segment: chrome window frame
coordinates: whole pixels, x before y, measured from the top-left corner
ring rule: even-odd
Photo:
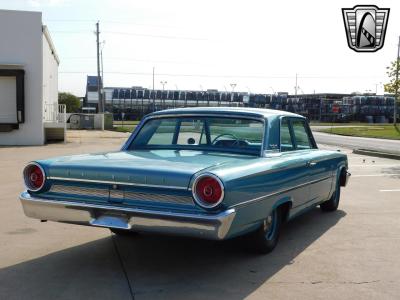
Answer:
[[[305,117],[289,116],[280,116],[279,119],[279,151],[282,153],[291,153],[301,151],[317,150],[318,149],[318,145],[316,143],[313,135],[306,118]],[[311,144],[311,148],[309,149],[297,149],[297,144],[295,140],[295,136],[293,130],[292,123],[292,119],[296,119],[301,121],[304,122],[305,128],[309,138]],[[292,142],[295,149],[291,151],[282,151],[281,135],[282,119],[287,118],[289,122],[289,129],[291,133]]]
[[[266,135],[268,134],[267,129],[267,119],[262,116],[253,116],[243,115],[239,113],[231,114],[224,114],[212,113],[208,114],[204,113],[183,113],[179,114],[164,114],[150,115],[146,117],[140,122],[126,142],[121,149],[122,151],[129,150],[129,148],[132,143],[141,129],[147,121],[154,119],[164,118],[197,117],[205,117],[236,118],[253,120],[261,122],[263,125],[263,132],[262,136],[261,147],[259,157],[263,157],[265,147],[265,143],[267,138]]]

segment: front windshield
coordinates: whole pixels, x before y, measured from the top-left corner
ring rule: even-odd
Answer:
[[[166,117],[147,120],[144,124],[129,147],[130,150],[137,149],[183,149],[226,152],[237,152],[245,154],[249,154],[260,155],[264,131],[264,123],[258,120],[240,118],[224,117],[176,117],[172,118]]]

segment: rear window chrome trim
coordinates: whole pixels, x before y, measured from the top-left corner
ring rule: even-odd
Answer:
[[[164,114],[150,115],[142,119],[142,120],[135,129],[127,141],[121,149],[123,151],[130,150],[129,148],[139,132],[146,122],[153,119],[172,118],[198,117],[202,117],[207,118],[207,117],[231,118],[231,119],[235,118],[252,120],[257,121],[262,123],[263,127],[262,133],[261,148],[258,154],[259,158],[264,156],[265,143],[267,139],[266,134],[268,133],[267,126],[267,120],[262,116],[255,116],[243,115],[239,113],[226,114],[204,113],[193,113],[171,114]]]

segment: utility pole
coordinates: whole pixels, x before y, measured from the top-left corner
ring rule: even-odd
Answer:
[[[103,88],[104,80],[104,76],[103,59],[103,50],[105,43],[105,41],[104,40],[101,44],[100,54],[101,70],[101,85],[102,105],[105,112],[106,108],[105,102],[106,102],[105,96],[105,92]]]
[[[396,73],[395,86],[395,90],[394,109],[394,119],[393,123],[395,127],[397,124],[397,105],[398,93],[399,85],[398,87],[399,73],[399,68],[400,50],[400,35],[399,37],[398,50],[397,54],[396,67]]]
[[[298,75],[296,72],[295,81],[295,96],[297,96],[298,82]]]
[[[101,91],[102,87],[100,73],[100,52],[99,33],[99,20],[96,24],[96,36],[97,56],[97,78],[98,98],[98,107],[99,113],[103,113],[104,111],[104,109],[102,99],[102,95]]]

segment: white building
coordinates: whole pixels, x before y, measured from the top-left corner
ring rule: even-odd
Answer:
[[[59,59],[46,26],[42,25],[42,12],[36,12],[0,10],[0,38],[1,42],[0,51],[0,145],[43,145],[47,139],[58,138],[65,139],[65,106],[58,106],[58,71]],[[64,110],[62,115],[60,110]]]

